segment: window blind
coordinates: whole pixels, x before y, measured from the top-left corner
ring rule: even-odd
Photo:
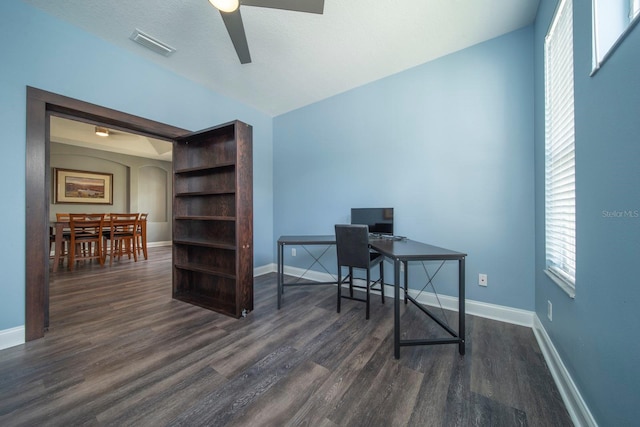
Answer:
[[[549,272],[573,288],[575,284],[576,263],[575,226],[575,157],[573,56],[573,21],[571,0],[562,0],[557,9],[549,31],[545,39],[545,197],[546,267]]]

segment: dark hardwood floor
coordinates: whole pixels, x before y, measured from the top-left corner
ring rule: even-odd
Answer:
[[[65,270],[51,275],[51,324],[45,338],[0,351],[0,426],[138,425],[235,426],[565,426],[572,424],[530,329],[467,315],[467,355],[459,356],[456,345],[401,348],[401,360],[393,359],[392,336],[392,299],[383,305],[373,297],[371,319],[365,322],[364,303],[344,300],[341,315],[335,310],[335,286],[287,288],[282,310],[276,310],[276,277],[274,273],[254,278],[255,308],[247,317],[237,320],[171,299],[171,248],[150,248],[149,260],[136,262],[123,260],[111,266],[81,265],[72,274]],[[442,336],[436,327],[415,308],[403,308],[403,334]],[[456,313],[447,313],[449,323],[457,329]]]

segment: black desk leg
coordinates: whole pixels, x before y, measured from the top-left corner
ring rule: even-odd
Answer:
[[[395,359],[400,359],[400,267],[401,263],[397,258],[394,261],[394,353]]]
[[[405,306],[408,302],[407,296],[408,294],[408,261],[403,261],[404,267],[404,300]]]
[[[465,258],[459,259],[459,332],[458,332],[460,340],[459,347],[459,354],[464,356],[465,352]]]
[[[278,243],[277,266],[277,309],[280,309],[283,289],[283,256],[284,246],[282,243]]]

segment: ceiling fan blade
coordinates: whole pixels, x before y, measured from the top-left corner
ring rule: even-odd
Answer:
[[[324,0],[240,0],[241,5],[271,8],[280,9],[303,12],[321,14],[323,13],[324,5]]]
[[[220,11],[220,13],[236,51],[241,64],[251,63],[251,59],[242,19],[239,8],[236,11],[228,13]]]

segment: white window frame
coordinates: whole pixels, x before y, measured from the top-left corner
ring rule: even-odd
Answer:
[[[571,297],[575,297],[576,253],[575,189],[575,146],[574,101],[573,32],[573,13],[572,0],[561,0],[557,8],[545,39],[544,50],[545,70],[545,242],[546,264],[545,273]]]
[[[640,0],[592,0],[592,76],[596,73],[624,40],[631,31],[640,21]]]
[[[640,0],[628,0],[630,1],[629,12],[629,21],[632,22],[640,13]]]

